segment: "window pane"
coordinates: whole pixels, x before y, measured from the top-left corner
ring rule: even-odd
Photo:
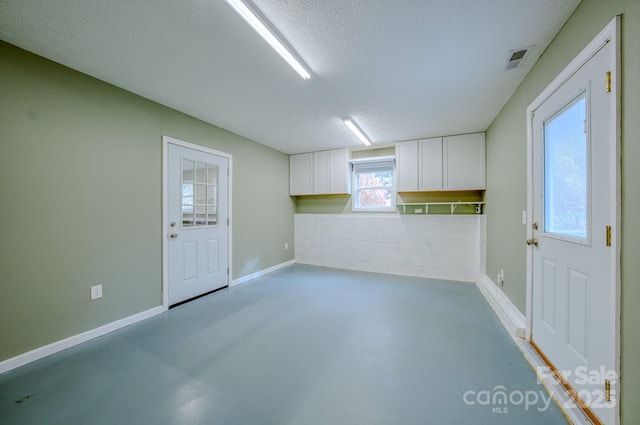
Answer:
[[[544,124],[544,232],[586,239],[587,235],[588,179],[588,148],[586,130],[586,98],[583,94],[571,104],[566,107]]]
[[[206,203],[206,185],[202,184],[197,184],[196,187],[196,205],[205,205]]]
[[[189,227],[194,225],[193,220],[193,215],[194,214],[185,212],[184,207],[183,205],[182,224],[185,227]],[[191,206],[191,210],[192,212],[192,208]]]
[[[216,205],[217,203],[217,191],[215,186],[208,186],[207,189],[207,205],[212,206]]]
[[[208,184],[213,185],[217,184],[218,174],[218,167],[213,165],[208,164]]]
[[[183,175],[182,179],[184,183],[188,181],[193,182],[194,180],[194,161],[186,159],[183,159]]]
[[[196,162],[196,182],[199,183],[206,183],[207,181],[207,164],[199,162]]]
[[[188,206],[189,210],[184,210],[190,212],[192,211],[193,203],[193,197],[183,197],[182,199],[183,209]]]
[[[217,223],[217,207],[207,207],[207,221],[208,225],[216,225]]]
[[[359,189],[357,194],[359,206],[364,208],[371,207],[392,207],[391,198],[392,194],[390,189],[384,188],[380,188],[378,189]]]
[[[393,165],[388,165],[390,166],[365,168],[355,172],[354,205],[355,209],[393,209],[395,205],[395,194],[393,190]]]
[[[380,170],[378,171],[362,172],[358,172],[358,187],[391,187],[393,174],[392,170]]]

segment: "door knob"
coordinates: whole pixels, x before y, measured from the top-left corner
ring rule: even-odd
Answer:
[[[538,240],[535,238],[531,238],[533,239],[528,239],[526,242],[528,246],[529,246],[533,245],[537,247],[538,245]]]
[[[174,233],[172,233],[168,236],[172,239],[174,239],[178,237],[178,234]]]

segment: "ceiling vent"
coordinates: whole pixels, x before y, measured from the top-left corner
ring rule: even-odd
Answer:
[[[529,55],[534,46],[529,46],[524,48],[510,51],[510,52],[504,67],[505,70],[511,70],[520,68],[525,61]]]

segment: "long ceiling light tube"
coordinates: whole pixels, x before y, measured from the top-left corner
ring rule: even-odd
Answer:
[[[253,12],[242,0],[226,0],[243,19],[285,60],[304,80],[310,79],[311,75],[287,48],[282,43]]]
[[[371,142],[368,138],[351,118],[345,118],[343,121],[348,128],[359,138],[361,142],[367,146],[371,146]]]

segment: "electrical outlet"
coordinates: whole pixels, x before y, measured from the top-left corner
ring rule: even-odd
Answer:
[[[288,250],[288,242],[285,242],[284,247],[285,250]]]
[[[90,289],[90,299],[93,300],[97,299],[102,298],[103,294],[102,287],[102,283],[98,285],[92,286]]]
[[[422,214],[422,209],[420,208],[416,208],[414,211],[415,214]]]
[[[504,271],[502,270],[501,269],[497,276],[497,282],[500,287],[503,287],[504,283]]]

